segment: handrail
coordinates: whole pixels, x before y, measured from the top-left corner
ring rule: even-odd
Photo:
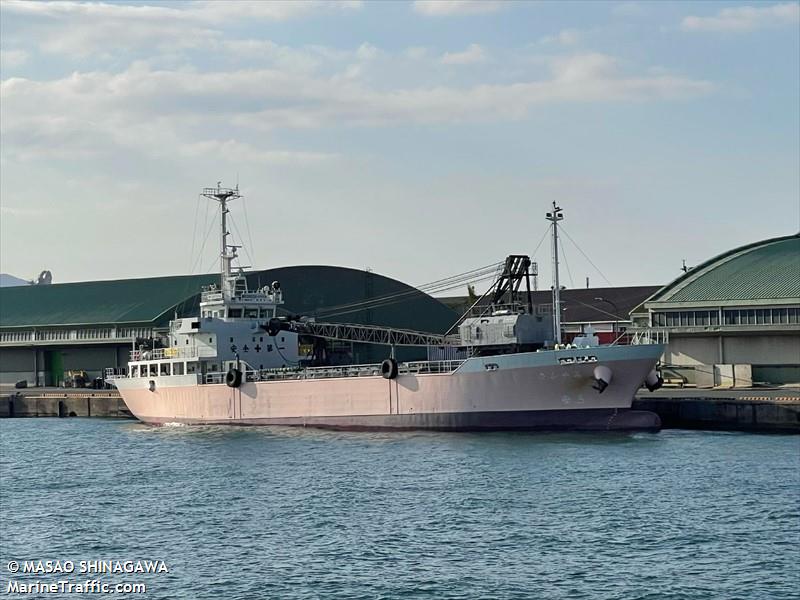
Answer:
[[[247,370],[243,370],[243,380],[249,382],[277,381],[290,380],[308,380],[359,377],[376,377],[381,376],[381,364],[362,364],[352,365],[320,367]],[[423,361],[403,363],[398,364],[398,375],[439,374],[452,373],[466,361],[463,360],[448,360],[444,361]],[[218,371],[205,373],[204,383],[211,384],[224,383],[227,372]]]
[[[634,345],[665,344],[669,344],[669,330],[666,328],[656,328],[646,327],[644,328],[629,328],[618,336],[611,345],[627,344]]]
[[[160,348],[149,350],[134,350],[130,352],[130,362],[150,361],[169,359],[193,359],[198,357],[198,350],[194,347],[169,347],[167,348]]]

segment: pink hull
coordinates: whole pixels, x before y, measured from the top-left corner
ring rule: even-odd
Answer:
[[[659,426],[636,411],[628,411],[635,393],[661,352],[621,352],[612,347],[602,362],[614,371],[614,379],[602,395],[592,388],[594,363],[558,364],[526,364],[544,362],[545,356],[515,355],[470,359],[465,368],[449,374],[402,375],[391,381],[378,376],[268,381],[242,384],[238,389],[219,384],[197,384],[193,376],[169,376],[117,380],[117,386],[132,413],[146,423],[226,424],[237,425],[299,425],[350,428],[428,428],[432,429],[585,428],[626,428],[624,423],[635,423],[631,428],[653,429]],[[496,370],[487,371],[485,365],[500,364]],[[154,391],[148,388],[150,380],[155,382]]]

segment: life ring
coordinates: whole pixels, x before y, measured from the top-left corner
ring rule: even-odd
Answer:
[[[392,358],[388,358],[381,363],[381,375],[386,379],[395,379],[398,374],[398,364],[396,360]]]
[[[239,369],[233,368],[226,373],[225,382],[228,387],[236,388],[240,387],[242,380],[242,373]]]

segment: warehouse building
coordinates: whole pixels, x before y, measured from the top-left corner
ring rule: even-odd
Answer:
[[[634,311],[633,317],[638,326],[655,328],[668,334],[668,343],[663,361],[699,385],[747,385],[749,381],[776,384],[800,383],[800,234],[770,239],[736,248],[713,258],[694,268],[656,292]]]
[[[125,367],[132,347],[165,334],[172,318],[198,314],[201,287],[219,282],[219,275],[194,275],[0,288],[0,385],[25,381],[30,385],[63,385],[67,371],[86,371],[90,379],[101,376],[104,369]],[[253,290],[278,280],[284,292],[285,314],[316,316],[319,321],[362,323],[442,333],[452,325],[458,315],[435,299],[403,283],[371,272],[330,266],[296,266],[247,273],[248,286]],[[346,355],[345,359],[360,362],[374,362],[386,357],[388,349],[380,346],[331,343],[331,355]],[[425,352],[410,348],[398,349],[398,359],[425,358]]]

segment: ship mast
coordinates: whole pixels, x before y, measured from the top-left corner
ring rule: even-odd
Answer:
[[[222,188],[219,181],[216,188],[204,188],[202,194],[206,198],[219,202],[221,214],[221,242],[220,265],[220,278],[221,290],[225,299],[230,299],[233,295],[233,287],[231,274],[233,261],[237,256],[236,251],[238,247],[227,243],[227,238],[230,233],[227,229],[227,215],[229,210],[227,205],[229,201],[240,198],[238,187],[234,188]]]
[[[552,296],[553,308],[553,322],[555,341],[556,345],[561,343],[561,321],[560,298],[559,266],[558,253],[558,222],[564,219],[562,209],[553,201],[553,211],[546,214],[546,219],[552,223],[552,246],[553,280]]]

